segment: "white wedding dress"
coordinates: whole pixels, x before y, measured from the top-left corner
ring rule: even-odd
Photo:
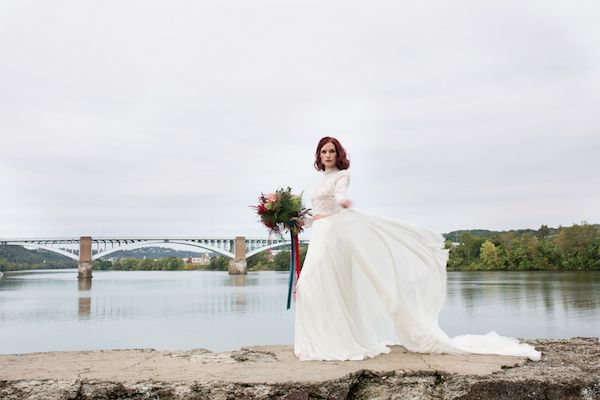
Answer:
[[[297,285],[294,352],[300,360],[359,360],[390,352],[388,345],[400,344],[410,351],[429,353],[472,353],[526,356],[533,360],[540,360],[541,353],[528,344],[520,343],[515,339],[497,335],[494,331],[484,335],[465,335],[449,338],[438,324],[438,315],[445,301],[446,289],[446,265],[449,251],[443,249],[444,240],[441,235],[421,227],[373,216],[353,209],[342,209],[338,202],[345,197],[350,178],[348,170],[325,171],[322,180],[312,192],[313,215],[328,215],[313,222],[310,217],[305,219],[305,227],[312,227],[309,247]]]

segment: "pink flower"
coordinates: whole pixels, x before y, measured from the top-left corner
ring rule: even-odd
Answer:
[[[277,202],[277,197],[278,197],[276,193],[270,193],[268,196],[267,202],[274,203],[276,200]]]

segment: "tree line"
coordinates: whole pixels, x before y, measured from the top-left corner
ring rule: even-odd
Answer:
[[[275,252],[269,251],[264,251],[247,258],[247,269],[250,271],[273,270],[278,271],[284,271],[289,270],[290,266],[291,251],[287,249],[283,249]],[[303,265],[307,252],[308,246],[304,245],[300,245],[300,264]]]
[[[105,270],[128,271],[139,271],[158,270],[169,271],[184,270],[186,266],[191,265],[192,264],[185,264],[181,258],[173,257],[164,257],[166,258],[154,259],[148,259],[126,258],[112,261],[98,260],[93,261],[92,270]]]
[[[537,270],[575,271],[586,270],[600,270],[600,226],[583,223],[568,227],[550,228],[544,224],[537,230],[526,230],[501,232],[481,231],[484,235],[477,235],[465,230],[460,234],[458,242],[446,240],[446,248],[450,249],[450,255],[447,270],[487,270],[510,271]]]
[[[212,256],[208,264],[197,264],[185,263],[181,258],[173,257],[168,257],[157,259],[146,259],[126,258],[112,261],[95,260],[93,264],[93,270],[116,270],[125,271],[148,270],[165,270],[169,271],[182,270],[228,271],[230,259],[224,256]],[[282,250],[272,256],[269,252],[263,252],[247,258],[247,268],[249,271],[272,270],[289,270],[290,250]],[[301,250],[301,262],[303,262],[306,252],[306,245]]]

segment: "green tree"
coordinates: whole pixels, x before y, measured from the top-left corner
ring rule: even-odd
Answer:
[[[560,257],[560,253],[557,248],[549,237],[545,237],[539,241],[537,249],[538,261],[537,261],[539,269],[546,270],[555,270],[560,268],[561,261]]]
[[[138,260],[130,258],[122,260],[121,261],[123,270],[131,271],[133,270],[137,270],[138,268],[139,260]]]
[[[598,250],[600,243],[600,232],[597,227],[583,222],[581,225],[575,224],[571,227],[561,228],[554,241],[561,257],[561,268],[567,270],[575,270],[598,269],[600,265]]]
[[[98,259],[100,260],[94,260],[93,262],[92,269],[95,270],[108,270],[112,269],[112,262],[104,260]]]
[[[507,250],[509,270],[533,270],[540,269],[539,262],[540,256],[538,252],[538,240],[533,234],[527,233],[513,238],[510,243],[510,247]]]
[[[247,270],[269,270],[274,269],[274,265],[273,256],[267,251],[263,251],[252,256],[247,259]]]
[[[486,239],[478,236],[473,235],[467,232],[466,232],[461,235],[459,245],[451,247],[450,252],[450,258],[448,264],[448,269],[477,269],[480,262],[479,255],[482,244],[486,241]]]
[[[162,270],[174,271],[179,269],[183,269],[184,263],[182,259],[177,257],[166,257],[159,260],[160,268]]]
[[[148,258],[144,259],[143,259],[139,265],[140,270],[154,270],[159,269],[159,267],[158,262],[154,261],[153,259]]]
[[[500,253],[497,247],[490,240],[486,240],[481,246],[480,251],[480,256],[482,263],[486,269],[491,270],[498,270],[504,267]]]
[[[461,237],[459,248],[461,248],[463,252],[465,261],[469,262],[473,261],[479,257],[479,253],[481,246],[486,239],[468,233],[464,233]]]
[[[543,240],[544,239],[550,235],[550,228],[546,225],[541,225],[541,226],[536,233],[536,235],[539,240]]]
[[[229,263],[229,258],[228,258],[224,256],[214,256],[210,258],[210,261],[207,267],[207,270],[222,271],[228,271]]]
[[[290,266],[290,261],[291,254],[290,250],[285,249],[280,251],[275,255],[274,260],[274,269],[280,271],[289,270]],[[308,246],[300,246],[300,264],[302,269],[308,249]]]
[[[510,249],[512,240],[516,238],[519,235],[514,231],[509,231],[507,232],[503,232],[498,234],[495,238],[495,244],[505,249]]]
[[[289,270],[290,266],[290,258],[291,252],[288,250],[281,250],[275,254],[274,259],[274,269],[278,271],[282,271]]]

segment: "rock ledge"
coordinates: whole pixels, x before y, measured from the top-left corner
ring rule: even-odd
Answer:
[[[291,346],[254,346],[231,352],[215,353],[202,349],[172,352],[147,349],[42,353],[14,355],[0,355],[0,399],[20,400],[25,399],[141,399],[389,399],[600,399],[600,343],[598,338],[573,338],[566,340],[541,340],[527,341],[543,352],[539,363],[516,357],[475,355],[420,354],[408,352],[400,346],[392,346],[392,352],[365,361],[331,362],[300,362],[294,357]]]

